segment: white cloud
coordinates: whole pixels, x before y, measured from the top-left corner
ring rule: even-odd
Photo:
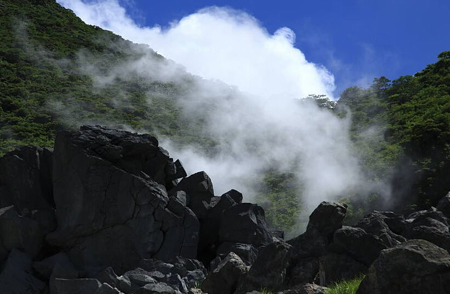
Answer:
[[[147,44],[162,55],[183,65],[188,72],[212,80],[218,80],[237,87],[240,91],[218,82],[199,81],[196,90],[191,92],[183,107],[187,114],[206,113],[205,129],[218,143],[218,154],[212,159],[191,148],[177,149],[167,142],[162,145],[170,147],[172,156],[180,157],[190,172],[205,170],[211,177],[219,194],[233,188],[240,190],[249,198],[254,194],[249,184],[255,179],[257,171],[271,164],[287,170],[292,169],[296,161],[301,163],[295,167],[296,176],[304,185],[304,200],[310,209],[323,200],[330,199],[364,185],[357,160],[352,152],[352,146],[349,136],[349,121],[340,119],[325,109],[320,109],[313,103],[301,103],[296,98],[305,97],[309,94],[325,94],[331,97],[334,87],[334,77],[323,67],[307,61],[301,51],[294,47],[295,33],[287,28],[281,28],[272,35],[267,32],[256,19],[246,13],[226,8],[210,7],[171,23],[168,28],[152,27],[139,27],[126,13],[116,0],[110,0],[83,2],[79,0],[57,0],[60,4],[71,9],[86,22],[112,31],[132,41]],[[127,70],[154,77],[154,72],[146,73],[145,68],[152,68],[152,61],[146,59],[115,69],[112,74],[125,75]],[[214,103],[214,108],[205,107],[209,103]],[[96,77],[104,83],[105,77]]]

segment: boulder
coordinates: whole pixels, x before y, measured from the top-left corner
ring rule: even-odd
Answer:
[[[329,253],[319,258],[319,278],[322,278],[322,281],[316,281],[322,285],[328,286],[341,281],[346,280],[351,280],[356,278],[367,272],[368,267],[352,258],[346,254]]]
[[[98,280],[94,279],[55,279],[55,285],[58,294],[96,294],[100,289],[102,285]]]
[[[221,244],[219,248],[217,250],[217,254],[220,256],[224,257],[230,253],[230,252],[234,252],[236,254],[242,259],[245,264],[249,266],[253,264],[257,257],[258,251],[255,247],[250,244],[234,243],[228,242],[226,242]]]
[[[148,284],[138,290],[137,294],[178,294],[176,293],[178,292],[168,285],[164,283],[159,283],[155,284]]]
[[[351,257],[369,267],[375,259],[379,256],[381,250],[386,249],[387,247],[380,238],[374,235],[368,233],[364,230],[360,228],[356,228],[345,226],[335,232],[334,237],[334,245],[338,248],[343,252],[347,253]]]
[[[47,285],[32,275],[32,262],[31,258],[22,252],[14,248],[9,255],[9,256],[0,275],[0,293],[5,294],[27,293],[34,294],[39,294],[43,292]]]
[[[436,207],[436,209],[442,212],[446,217],[450,219],[450,191],[446,196],[441,199]]]
[[[240,283],[236,293],[243,293],[264,288],[271,291],[275,291],[282,290],[285,285],[287,279],[288,269],[289,268],[293,249],[289,244],[281,241],[277,241],[269,244],[259,249],[259,252],[256,260],[245,277]]]
[[[325,237],[331,242],[334,232],[342,227],[343,221],[345,217],[347,209],[346,204],[341,204],[334,202],[322,202],[312,213],[309,218],[309,222],[307,227],[307,231],[315,230]]]
[[[46,239],[51,245],[64,248],[75,265],[93,275],[110,265],[119,274],[137,267],[140,260],[158,255],[162,258],[169,259],[177,255],[195,257],[198,231],[198,222],[182,203],[174,203],[171,207],[175,212],[168,208],[169,200],[164,184],[166,178],[167,164],[171,161],[166,152],[158,146],[158,141],[150,135],[140,135],[127,132],[91,126],[84,126],[77,132],[62,132],[57,135],[55,145],[53,183],[58,227],[56,231],[49,234]],[[170,247],[169,243],[177,246]]]
[[[206,217],[209,209],[213,206],[213,202],[214,192],[213,185],[208,175],[204,172],[199,172],[192,175],[181,180],[177,186],[171,190],[169,194],[172,195],[179,191],[184,191],[187,195],[187,205],[195,214],[200,220]]]
[[[365,278],[358,289],[357,294],[421,294],[450,293],[450,256],[447,251],[425,240],[410,240],[393,248],[383,250],[378,258],[369,269]]]
[[[9,252],[14,249],[18,249],[22,250],[32,258],[37,257],[43,245],[43,234],[39,223],[30,218],[18,215],[13,206],[11,206],[0,209],[0,239],[4,249]]]
[[[368,233],[379,237],[387,248],[395,246],[400,244],[406,241],[404,237],[393,232],[392,232],[390,228],[385,221],[389,218],[382,213],[376,212],[371,213],[371,214],[364,216],[364,218],[357,222],[355,226],[364,230]]]
[[[256,247],[259,247],[272,242],[272,237],[267,227],[264,210],[260,206],[249,203],[243,203],[235,205],[224,211],[221,216],[219,236],[221,243],[226,242],[250,244]]]
[[[426,240],[450,252],[450,234],[448,225],[445,224],[438,220],[434,218],[426,217],[419,217],[409,224],[407,228],[403,234],[406,238],[411,239],[421,239]]]
[[[34,210],[47,209],[54,206],[52,194],[52,160],[53,150],[48,148],[40,148],[27,146],[20,148],[8,153],[0,159],[0,203],[1,207],[9,206],[13,205],[19,214],[23,215]]]
[[[287,273],[287,277],[286,282],[287,288],[290,288],[299,285],[307,283],[311,283],[315,282],[316,278],[318,278],[319,268],[319,262],[318,258],[314,257],[304,258],[299,260],[293,259]]]
[[[223,294],[232,294],[236,289],[238,285],[239,279],[243,277],[248,271],[247,267],[241,259],[234,253],[229,253],[221,262],[216,269],[210,273],[202,284],[201,288],[204,292],[208,293]]]

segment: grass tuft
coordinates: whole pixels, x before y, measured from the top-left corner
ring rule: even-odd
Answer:
[[[356,293],[361,282],[364,278],[365,276],[363,275],[359,277],[351,280],[342,281],[337,283],[336,283],[328,289],[325,293],[326,294],[356,294]]]

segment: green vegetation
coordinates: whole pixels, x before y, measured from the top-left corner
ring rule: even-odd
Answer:
[[[335,284],[328,289],[325,293],[326,294],[355,294],[361,282],[364,278],[364,276],[362,276],[351,280],[343,281],[340,282]]]

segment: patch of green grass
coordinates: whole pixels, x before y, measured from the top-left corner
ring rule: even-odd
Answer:
[[[326,294],[354,294],[356,293],[361,282],[364,278],[365,276],[363,275],[359,277],[351,280],[342,281],[337,283],[330,287],[329,288],[325,293]]]

